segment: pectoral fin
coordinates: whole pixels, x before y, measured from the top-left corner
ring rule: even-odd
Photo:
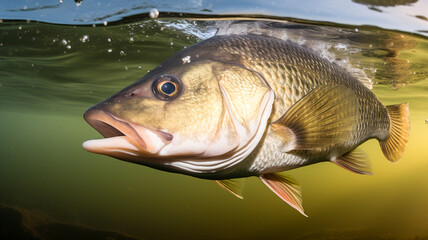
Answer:
[[[367,154],[362,150],[357,148],[352,151],[347,153],[339,158],[331,160],[332,162],[345,169],[355,173],[369,175],[374,175],[371,171],[370,163]]]
[[[245,178],[237,178],[233,179],[217,180],[215,182],[222,188],[228,191],[238,198],[243,199],[242,192],[243,194],[243,189],[245,181]]]
[[[286,149],[307,150],[320,150],[325,149],[333,145],[345,142],[351,138],[357,125],[358,115],[358,101],[356,95],[347,87],[340,85],[336,86],[324,85],[318,87],[302,98],[297,102],[280,118],[272,124],[272,129],[282,136],[285,142],[288,142]]]
[[[262,181],[265,184],[278,196],[284,201],[301,213],[302,215],[307,216],[304,212],[302,205],[302,201],[300,188],[296,182],[292,178],[283,176],[279,174],[273,173],[265,174],[259,177]]]

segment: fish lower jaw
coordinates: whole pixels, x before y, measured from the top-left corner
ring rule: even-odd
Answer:
[[[83,148],[88,151],[94,153],[102,154],[115,157],[121,159],[125,159],[139,157],[152,157],[158,154],[161,149],[168,144],[173,138],[172,134],[157,130],[152,130],[138,124],[130,122],[124,119],[117,117],[101,108],[96,107],[92,107],[85,112],[84,117],[87,122],[105,137],[104,139],[89,140],[83,143]]]
[[[148,156],[153,154],[145,149],[136,145],[129,137],[125,136],[117,136],[113,137],[101,139],[87,140],[82,145],[85,150],[89,152],[94,153],[106,155],[118,158],[130,158]]]
[[[126,159],[130,158],[134,160],[137,158],[152,157],[158,155],[161,150],[163,149],[166,144],[157,135],[157,134],[143,127],[134,126],[134,130],[135,129],[139,135],[138,140],[142,140],[145,144],[141,144],[133,138],[126,135],[109,137],[101,139],[87,140],[82,145],[85,150],[89,152],[106,155],[114,157],[121,159]]]

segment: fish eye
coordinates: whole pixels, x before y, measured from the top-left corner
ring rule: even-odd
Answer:
[[[176,93],[178,88],[177,89],[177,84],[173,82],[163,81],[165,82],[160,82],[158,85],[158,91],[163,93],[167,95],[168,96],[172,96]]]
[[[170,75],[162,75],[158,77],[157,77],[153,83],[152,88],[153,92],[157,98],[161,100],[168,101],[172,100],[179,96],[181,92],[182,86],[182,84],[180,80],[174,76]]]

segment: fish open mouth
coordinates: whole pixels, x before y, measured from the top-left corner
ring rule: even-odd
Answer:
[[[148,156],[152,156],[159,152],[164,146],[170,142],[173,138],[171,134],[156,130],[152,130],[142,126],[119,118],[97,107],[94,107],[87,110],[84,115],[84,119],[102,135],[105,139],[98,139],[85,141],[83,144],[83,148],[89,152],[107,155],[120,158],[131,158]]]

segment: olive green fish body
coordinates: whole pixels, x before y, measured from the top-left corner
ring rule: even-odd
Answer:
[[[296,151],[292,154],[281,152],[281,145],[274,132],[269,129],[263,143],[258,146],[257,156],[252,155],[253,159],[252,174],[257,175],[261,172],[285,170],[321,161],[329,161],[332,155],[340,156],[356,147],[368,139],[375,138],[382,140],[388,137],[390,123],[387,109],[369,89],[342,68],[306,48],[294,43],[264,36],[249,35],[237,36],[221,36],[213,37],[200,47],[207,51],[211,49],[216,49],[216,56],[229,56],[226,61],[232,61],[246,68],[258,73],[275,93],[275,98],[270,122],[277,120],[292,106],[304,96],[321,85],[340,85],[350,89],[357,99],[358,114],[355,129],[351,137],[332,149],[325,149],[313,151]],[[270,169],[263,169],[269,166]]]
[[[391,161],[398,161],[402,156],[408,141],[409,124],[407,104],[384,106],[364,83],[340,67],[311,50],[292,42],[261,35],[225,35],[210,38],[181,51],[164,62],[138,81],[106,100],[89,109],[84,118],[106,138],[86,141],[83,146],[88,151],[107,155],[131,162],[166,171],[180,173],[200,178],[215,180],[222,187],[242,199],[242,177],[257,176],[282,199],[303,214],[300,191],[296,183],[289,178],[276,173],[324,161],[330,161],[352,172],[371,175],[367,155],[356,147],[370,138],[378,139],[384,154]]]

